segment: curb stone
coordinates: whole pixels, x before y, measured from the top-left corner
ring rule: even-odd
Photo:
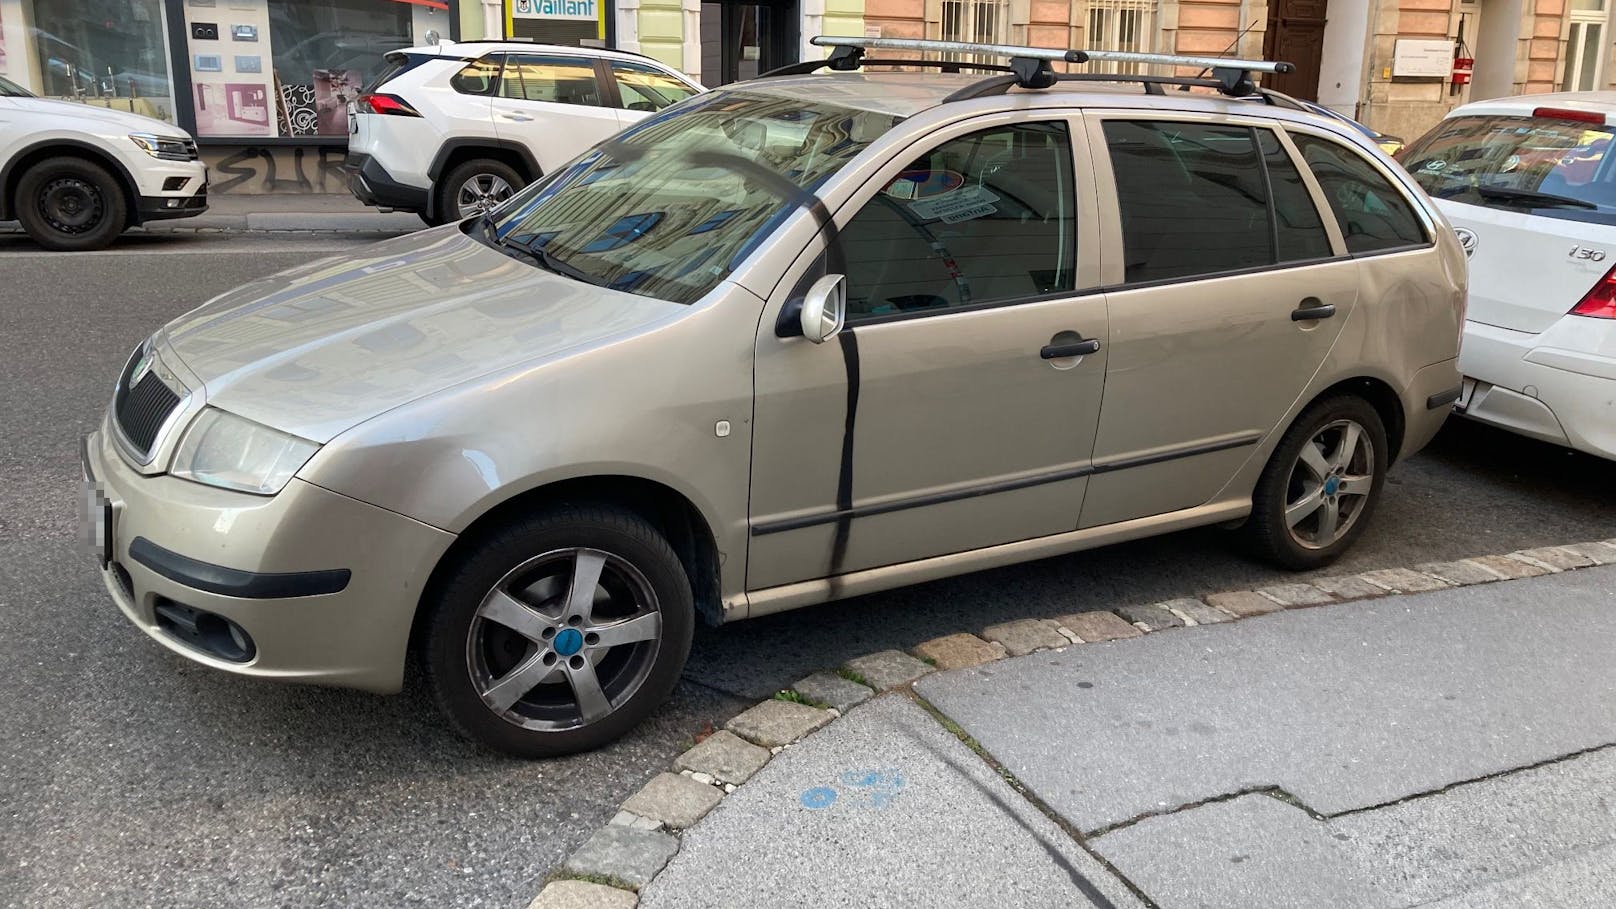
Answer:
[[[848,660],[841,672],[819,671],[797,682],[791,690],[833,708],[827,710],[770,697],[731,719],[723,728],[673,760],[673,773],[660,773],[627,800],[613,818],[570,856],[527,909],[634,909],[641,891],[679,851],[678,833],[696,823],[776,755],[820,729],[879,691],[906,688],[935,667],[898,650],[885,650]],[[913,648],[945,669],[978,666],[1019,654],[995,635],[1045,643],[1025,652],[1131,638],[1179,627],[1236,621],[1286,609],[1382,597],[1392,593],[1419,593],[1521,579],[1616,562],[1616,539],[1429,564],[1416,569],[1385,569],[1300,583],[1182,598],[1154,604],[1082,612],[1055,619],[1029,619],[989,626],[981,636],[961,633],[927,641]],[[953,656],[977,661],[951,665]],[[769,746],[754,745],[736,732]],[[870,685],[847,678],[855,674]]]

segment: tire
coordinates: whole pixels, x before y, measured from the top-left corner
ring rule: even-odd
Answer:
[[[1340,395],[1316,402],[1300,415],[1279,442],[1253,493],[1253,513],[1243,529],[1248,544],[1257,555],[1292,570],[1308,570],[1324,567],[1336,561],[1364,531],[1379,500],[1390,463],[1390,451],[1383,422],[1371,403],[1354,395]]]
[[[482,212],[503,201],[522,189],[528,183],[517,171],[502,162],[491,159],[473,159],[457,165],[446,173],[436,184],[435,219],[440,224],[460,220]],[[481,204],[473,200],[473,185],[486,191]]]
[[[604,506],[565,506],[506,525],[475,542],[452,568],[428,609],[420,645],[425,681],[441,711],[461,734],[494,749],[521,757],[543,757],[575,753],[602,747],[630,731],[671,695],[690,651],[694,617],[691,583],[671,546],[649,522],[630,511]],[[570,602],[571,581],[581,574],[591,586],[588,601]],[[614,635],[623,642],[605,643]]]
[[[44,248],[57,251],[79,251],[99,249],[108,246],[124,231],[127,221],[127,200],[125,191],[119,180],[102,166],[83,159],[63,156],[35,164],[21,176],[13,208],[26,234]]]

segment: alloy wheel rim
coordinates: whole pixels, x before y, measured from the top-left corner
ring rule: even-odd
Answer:
[[[485,596],[474,614],[466,642],[467,667],[474,690],[489,710],[515,726],[542,731],[576,729],[601,721],[629,700],[642,687],[656,660],[661,641],[661,614],[654,590],[641,572],[621,557],[597,549],[571,548],[547,552],[526,561],[505,575]]]
[[[92,230],[102,219],[103,202],[100,190],[90,182],[74,177],[60,177],[46,184],[40,193],[38,206],[40,214],[53,229],[63,233],[78,234]]]
[[[462,184],[457,193],[457,205],[462,216],[479,215],[486,213],[513,195],[514,190],[510,183],[498,175],[483,173],[473,175]]]
[[[1287,529],[1294,541],[1305,549],[1315,550],[1327,548],[1344,538],[1358,522],[1373,490],[1377,461],[1372,441],[1362,425],[1353,420],[1343,419],[1326,424],[1303,445],[1289,478],[1284,515]]]

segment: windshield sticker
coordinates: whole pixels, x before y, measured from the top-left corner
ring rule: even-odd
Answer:
[[[919,217],[925,220],[940,220],[951,224],[992,215],[998,211],[995,204],[1000,197],[980,185],[970,185],[958,189],[940,198],[922,199],[906,203],[908,207]]]
[[[954,192],[966,184],[964,175],[955,171],[943,169],[912,169],[901,172],[884,191],[890,197],[903,200],[914,200],[932,198]]]

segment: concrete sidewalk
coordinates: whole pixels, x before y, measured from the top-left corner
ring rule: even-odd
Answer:
[[[921,678],[912,697],[900,691],[878,697],[782,752],[684,834],[677,854],[638,896],[640,907],[835,906],[1481,907],[1616,906],[1616,588],[1616,566],[1522,580],[1343,604],[1043,652]]]

